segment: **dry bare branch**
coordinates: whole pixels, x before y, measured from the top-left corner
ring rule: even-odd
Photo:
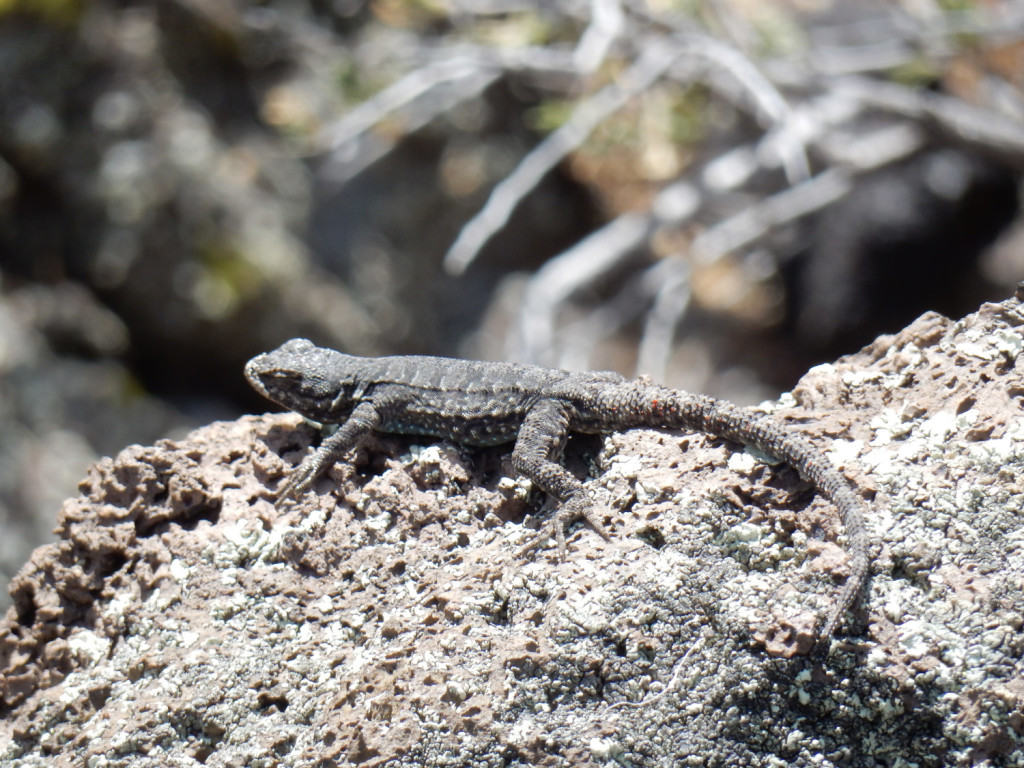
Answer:
[[[935,125],[949,134],[965,142],[990,149],[1020,159],[1024,158],[1024,128],[1019,123],[991,110],[977,107],[957,98],[919,89],[913,89],[894,83],[877,81],[859,77],[848,77],[838,82],[835,87],[844,90],[868,106]]]
[[[664,381],[676,329],[690,305],[690,271],[688,263],[679,257],[663,260],[667,265],[665,277],[659,287],[653,304],[646,317],[638,353],[637,372],[649,376],[657,381]]]
[[[622,215],[545,264],[531,279],[525,292],[517,326],[518,331],[506,352],[507,359],[552,364],[556,356],[554,340],[557,315],[562,304],[584,286],[589,285],[607,274],[631,254],[644,245],[654,225],[653,217],[648,214],[635,213]]]
[[[581,102],[566,123],[548,136],[521,161],[514,171],[494,188],[484,208],[465,225],[444,258],[444,268],[451,274],[461,274],[491,237],[506,224],[516,206],[541,180],[544,176],[571,152],[582,144],[594,129],[610,115],[624,106],[631,98],[649,88],[686,51],[653,40],[643,54],[623,75],[620,80]]]
[[[581,37],[574,52],[574,61],[579,72],[585,74],[594,73],[605,60],[613,44],[623,31],[625,19],[619,0],[591,0],[591,21]]]
[[[831,168],[794,187],[786,189],[721,221],[699,235],[692,243],[691,251],[694,257],[704,263],[711,263],[726,255],[750,246],[776,228],[822,208],[841,198],[848,192],[852,184],[850,173],[840,168]]]
[[[560,357],[554,340],[558,314],[569,298],[619,268],[643,246],[656,227],[669,224],[679,225],[698,211],[701,201],[698,191],[687,182],[678,182],[660,191],[646,214],[624,214],[590,235],[575,246],[548,261],[527,284],[519,317],[518,333],[513,346],[507,350],[509,359],[573,368],[586,366],[574,364],[570,358]],[[634,300],[635,313],[643,311],[664,281],[667,265],[661,263],[646,271],[640,280],[630,281],[613,301],[604,315],[591,317],[592,324],[587,334],[595,343],[619,328],[626,313],[632,311],[626,304]],[[578,349],[583,346],[575,342],[571,346]],[[575,332],[567,336],[576,339]]]

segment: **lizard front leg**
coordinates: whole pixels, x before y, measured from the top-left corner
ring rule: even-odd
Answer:
[[[363,401],[354,408],[349,417],[334,434],[324,441],[316,451],[305,459],[292,473],[288,480],[278,494],[277,505],[293,500],[309,488],[326,467],[358,443],[367,434],[377,428],[381,421],[380,410],[370,401]]]
[[[562,400],[544,399],[534,404],[526,414],[519,430],[512,456],[512,463],[516,471],[527,477],[543,490],[563,503],[551,522],[557,542],[560,556],[564,558],[566,553],[565,528],[576,519],[582,518],[600,535],[607,540],[608,536],[593,510],[593,499],[583,484],[556,461],[560,457],[567,437],[570,420],[569,405]],[[539,538],[520,550],[520,555],[537,547],[543,539]]]

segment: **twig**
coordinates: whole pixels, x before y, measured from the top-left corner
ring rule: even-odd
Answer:
[[[585,238],[563,253],[549,260],[528,282],[519,316],[518,333],[512,337],[510,347],[506,352],[507,359],[540,364],[553,364],[555,356],[554,333],[558,308],[583,286],[591,284],[612,270],[645,243],[654,224],[653,215],[640,213],[629,213],[621,216]]]
[[[764,66],[774,81],[791,86],[805,85],[813,77],[834,78],[842,76],[886,71],[921,58],[923,49],[931,59],[943,59],[955,54],[960,49],[955,40],[967,36],[985,40],[986,45],[1000,45],[1019,41],[1024,23],[1024,4],[1017,2],[962,11],[948,11],[923,21],[904,18],[898,20],[890,13],[837,27],[819,26],[810,28],[811,48],[805,55],[788,59],[765,62]],[[849,36],[852,27],[857,27],[857,43],[842,43],[827,41],[828,37]]]
[[[556,367],[571,370],[586,370],[592,368],[591,354],[603,340],[610,336],[645,312],[653,303],[660,287],[666,283],[666,277],[675,267],[672,259],[660,259],[636,275],[628,278],[622,288],[613,296],[579,319],[567,324],[560,335],[573,343],[563,345]]]
[[[408,134],[458,104],[479,94],[500,76],[500,70],[466,59],[446,61],[412,72],[347,113],[345,117],[323,131],[315,143],[318,152],[325,151],[329,153],[321,168],[321,177],[329,183],[341,185],[380,158],[394,146],[395,141],[374,136],[374,141],[366,141],[371,129],[388,115],[430,94],[435,97],[419,111],[405,116],[404,132]]]
[[[464,79],[479,75],[481,70],[493,69],[479,60],[463,57],[447,59],[416,69],[349,111],[338,121],[322,130],[315,143],[320,151],[336,151],[352,142],[355,137],[369,130],[387,116],[442,84]]]
[[[711,263],[728,254],[752,244],[775,228],[820,209],[843,197],[852,186],[851,175],[845,170],[833,167],[807,181],[769,197],[716,224],[695,238],[691,250],[695,257],[705,263]]]
[[[625,19],[619,0],[591,0],[591,21],[581,37],[574,52],[574,61],[579,72],[588,74],[596,71],[606,58],[611,47],[622,32]]]
[[[407,135],[459,104],[477,96],[505,73],[511,71],[577,78],[569,52],[532,47],[502,51],[485,49],[477,46],[457,46],[430,52],[431,59],[441,59],[416,69],[348,112],[341,118],[322,130],[313,143],[313,154],[328,153],[322,168],[322,179],[335,184],[343,183],[387,153],[397,141],[372,134],[371,129],[390,115],[405,109],[402,134]]]
[[[701,32],[673,17],[660,17],[648,12],[644,4],[632,0],[629,4],[630,13],[650,23],[671,28],[680,46],[710,66],[707,80],[713,87],[717,80],[713,75],[719,71],[727,72],[758,111],[778,129],[790,123],[793,116],[791,107],[781,92],[753,61],[737,48]],[[786,131],[781,134],[778,145],[788,180],[793,184],[810,176],[810,166],[799,133]],[[694,76],[688,68],[675,67],[668,75],[674,79],[692,83]],[[732,103],[738,100],[731,94],[724,93]]]
[[[637,360],[637,373],[647,375],[656,381],[664,381],[676,328],[689,307],[691,295],[689,265],[681,258],[669,258],[664,260],[668,265],[665,278],[659,288],[653,305],[646,318]]]
[[[655,228],[660,225],[681,223],[694,215],[701,204],[700,194],[688,182],[678,182],[663,189],[655,198],[648,213],[630,213],[622,215],[585,238],[571,248],[548,261],[531,279],[525,290],[517,328],[517,337],[506,353],[509,359],[551,365],[558,359],[553,338],[557,315],[563,303],[574,294],[610,273],[644,245]]]
[[[681,41],[693,54],[705,58],[713,67],[712,71],[723,71],[729,74],[756,107],[775,126],[777,146],[788,179],[792,184],[810,177],[810,167],[800,132],[794,129],[794,111],[783,95],[755,64],[737,49],[707,35],[690,32],[680,33]]]
[[[897,84],[852,76],[839,81],[837,86],[867,105],[915,119],[928,121],[965,142],[979,145],[1018,157],[1024,157],[1024,129],[1016,122],[990,110],[974,106],[954,97],[911,89]]]
[[[861,172],[872,170],[902,160],[920,149],[926,142],[925,133],[920,127],[912,123],[899,122],[868,131],[835,130],[827,133],[818,143],[822,153],[831,163]]]
[[[462,274],[489,239],[506,224],[516,206],[558,162],[583,143],[593,130],[610,115],[622,107],[634,96],[650,87],[676,61],[687,52],[654,39],[639,59],[626,72],[618,83],[608,86],[578,105],[567,122],[548,136],[521,161],[515,170],[495,187],[483,209],[466,224],[444,258],[444,267],[449,274]]]

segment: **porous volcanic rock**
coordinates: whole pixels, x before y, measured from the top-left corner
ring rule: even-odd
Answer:
[[[274,508],[273,491],[318,435],[293,414],[255,416],[198,429],[185,440],[132,447],[95,465],[59,515],[59,542],[38,549],[11,585],[14,604],[0,628],[0,759],[13,766],[568,766],[613,764],[731,766],[1024,766],[1024,451],[1023,306],[1013,298],[955,322],[932,313],[850,357],[811,370],[790,395],[764,407],[806,435],[856,482],[868,501],[873,575],[866,597],[824,659],[805,654],[814,622],[826,614],[849,567],[836,510],[787,468],[708,435],[640,430],[569,442],[568,464],[607,504],[608,543],[584,527],[574,529],[565,562],[549,547],[522,557],[541,499],[509,477],[508,448],[472,450],[442,442],[380,436],[335,466],[296,504]]]

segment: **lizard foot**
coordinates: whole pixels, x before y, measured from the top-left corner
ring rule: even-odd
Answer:
[[[572,523],[581,518],[606,541],[611,540],[595,509],[594,499],[587,493],[578,493],[563,503],[549,522],[525,545],[517,551],[516,556],[525,555],[543,544],[553,536],[556,540],[560,559],[566,559],[567,553],[565,530]]]
[[[294,504],[303,493],[311,488],[318,474],[315,467],[311,461],[307,460],[294,469],[287,478],[285,483],[276,494],[275,506],[279,507]]]

